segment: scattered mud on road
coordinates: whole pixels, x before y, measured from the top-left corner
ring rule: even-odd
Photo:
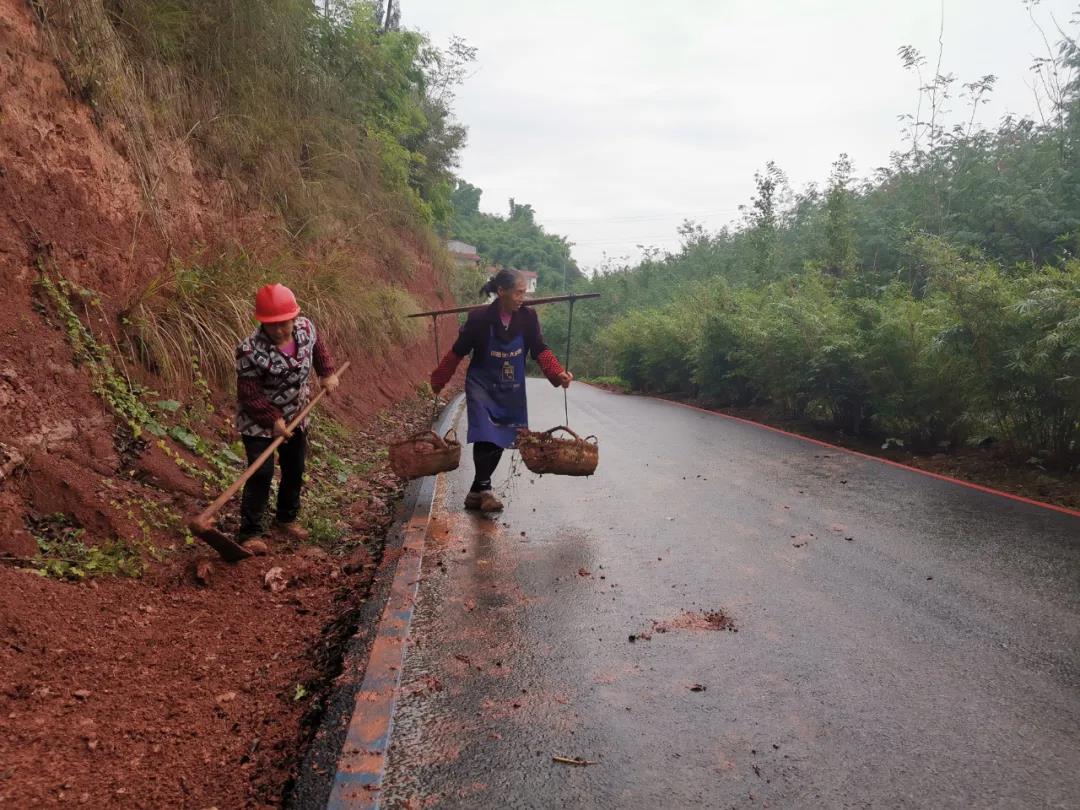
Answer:
[[[661,621],[653,620],[653,633],[663,633],[680,630],[698,630],[739,632],[733,620],[721,609],[712,611],[696,612],[684,611],[676,618]]]
[[[711,611],[696,612],[684,611],[674,618],[665,620],[653,620],[650,630],[629,635],[628,641],[632,643],[638,641],[650,641],[654,634],[661,634],[677,631],[725,631],[737,633],[738,629],[733,619],[721,609]]]

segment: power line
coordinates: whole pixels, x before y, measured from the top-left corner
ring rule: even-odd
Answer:
[[[544,217],[540,218],[545,225],[553,223],[565,224],[570,223],[580,223],[599,224],[621,222],[655,221],[660,220],[677,219],[681,221],[689,218],[738,214],[739,208],[713,211],[677,214],[634,215],[634,216],[604,218],[600,217],[592,218],[552,218]]]
[[[583,242],[571,241],[571,247],[611,245],[632,245],[643,244],[647,245],[649,242],[665,240],[666,241],[676,240],[679,238],[678,234],[667,234],[660,236],[634,237],[629,237],[622,239],[581,241]]]

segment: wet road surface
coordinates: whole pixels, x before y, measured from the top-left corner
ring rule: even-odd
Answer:
[[[822,807],[1080,807],[1080,519],[976,491],[661,401],[624,397],[577,385],[570,393],[571,426],[600,437],[600,468],[592,479],[531,476],[521,465],[513,478],[505,459],[495,478],[508,507],[493,520],[460,509],[472,472],[471,457],[444,480],[428,542],[383,795],[383,807],[541,808]],[[530,380],[530,422],[535,429],[562,423],[562,393]],[[730,617],[738,631],[703,629],[698,615],[716,610]],[[552,761],[553,754],[597,762],[581,767]]]

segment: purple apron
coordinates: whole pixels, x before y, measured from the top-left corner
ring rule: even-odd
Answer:
[[[525,350],[524,337],[520,334],[507,342],[497,337],[495,329],[492,325],[484,355],[474,353],[467,373],[465,386],[468,418],[468,443],[489,442],[504,448],[513,447],[516,441],[516,430],[528,426],[525,386]]]

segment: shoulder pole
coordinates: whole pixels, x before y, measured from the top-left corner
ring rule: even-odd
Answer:
[[[601,293],[581,293],[532,299],[527,299],[523,302],[525,306],[534,306],[553,303],[599,298]],[[487,308],[491,304],[481,304],[447,309],[414,313],[407,316],[411,318],[420,317],[430,317],[439,315],[471,312]]]

